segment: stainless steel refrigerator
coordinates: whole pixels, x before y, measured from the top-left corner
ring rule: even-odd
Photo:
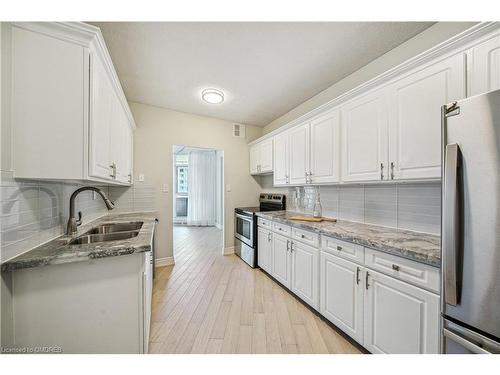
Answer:
[[[442,238],[442,325],[441,347],[442,353],[500,353],[500,90],[468,98],[442,107],[443,157]]]

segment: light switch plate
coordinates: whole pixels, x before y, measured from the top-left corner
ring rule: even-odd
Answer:
[[[226,192],[231,192],[231,185],[230,184],[226,184]]]

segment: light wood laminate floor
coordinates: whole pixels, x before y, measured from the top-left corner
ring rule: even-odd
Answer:
[[[359,353],[361,352],[260,270],[250,268],[235,255],[221,256],[222,242],[222,232],[214,227],[197,228],[174,227],[175,249],[175,265],[158,268],[153,290],[152,322],[150,340],[150,353],[341,353]]]

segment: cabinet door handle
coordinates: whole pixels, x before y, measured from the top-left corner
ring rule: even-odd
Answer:
[[[128,175],[128,182],[131,183],[132,183],[132,176],[130,172]]]
[[[293,248],[294,242],[292,241],[290,241],[290,251],[293,252],[294,250],[294,246]]]
[[[116,176],[116,164],[113,162],[110,166],[110,167],[112,171],[112,174],[111,172],[110,177],[114,178],[115,180]]]
[[[394,180],[394,162],[391,162],[390,165],[391,171],[390,176],[391,180]]]
[[[396,271],[399,271],[400,270],[400,266],[395,264],[392,264],[392,269]]]
[[[383,180],[384,178],[384,163],[380,163],[380,179]]]
[[[365,287],[367,291],[370,285],[369,284],[369,273],[367,270],[365,277]]]
[[[359,276],[360,272],[360,268],[358,267],[357,266],[356,275],[356,283],[358,286],[360,282],[360,278]]]
[[[290,242],[291,241],[287,240],[287,251],[291,250],[290,249]]]

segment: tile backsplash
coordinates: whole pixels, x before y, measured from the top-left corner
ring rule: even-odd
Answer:
[[[427,183],[372,184],[330,186],[319,186],[323,215],[353,221],[435,234],[440,234],[440,220],[441,186],[440,182],[431,182]],[[260,184],[263,192],[278,192],[287,194],[287,209],[291,211],[297,211],[295,204],[295,188],[272,188],[272,176],[265,176],[260,178]],[[310,186],[300,188],[303,199],[303,212],[311,215],[314,206],[316,187]]]
[[[12,178],[12,172],[1,171],[0,188],[0,224],[1,248],[0,257],[2,262],[50,240],[64,234],[66,225],[69,215],[69,200],[71,195],[76,189],[85,185],[99,186],[116,204],[115,212],[144,211],[154,210],[155,205],[152,187],[143,185],[128,187],[118,187],[95,184],[82,184],[62,182],[53,182],[30,180],[19,180]],[[86,191],[79,194],[76,199],[75,212],[82,211],[84,224],[108,213],[102,199],[97,195],[94,200],[92,191]]]

